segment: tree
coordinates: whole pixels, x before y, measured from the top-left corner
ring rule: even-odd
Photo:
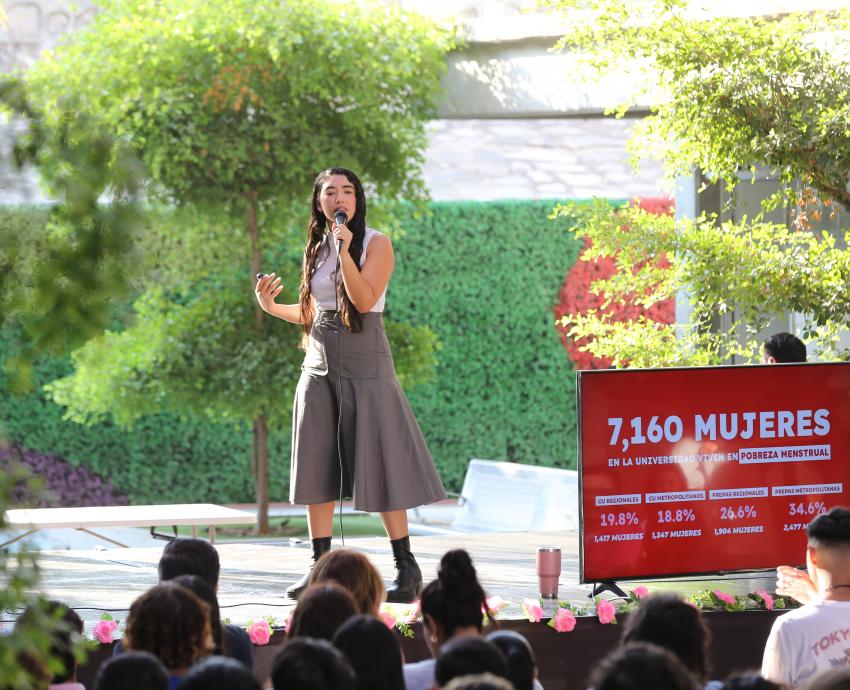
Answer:
[[[252,330],[240,325],[216,342],[216,319],[241,319],[239,300],[249,301],[254,278],[276,254],[268,248],[292,246],[291,217],[285,212],[299,201],[303,210],[305,193],[317,171],[332,163],[360,170],[371,194],[387,198],[424,196],[419,168],[425,143],[424,124],[431,114],[451,36],[416,17],[380,3],[347,5],[300,0],[282,3],[250,0],[110,0],[91,26],[32,68],[27,78],[46,110],[69,94],[135,149],[150,174],[149,196],[180,207],[191,216],[186,245],[161,253],[152,276],[180,276],[167,292],[174,304],[164,307],[161,293],[152,292],[141,299],[136,331],[102,339],[88,350],[102,353],[132,341],[144,364],[129,368],[125,383],[154,403],[217,417],[252,420],[255,476],[261,531],[267,530],[269,416],[286,412],[280,401],[289,389],[280,372],[293,371],[293,352],[272,352],[258,343],[271,327],[255,305]],[[241,241],[224,231],[225,244],[216,244],[214,266],[198,266],[186,246],[203,246],[209,235],[202,227],[209,216],[216,220],[241,216],[245,235]],[[55,386],[56,399],[87,414],[102,370],[83,367],[72,382]],[[166,313],[171,320],[169,352],[180,358],[179,376],[160,375],[164,355],[152,326]],[[206,356],[228,348],[228,377],[212,375],[219,363]],[[209,281],[220,290],[224,314],[209,294],[192,299],[190,294],[210,287]],[[249,394],[226,395],[222,377]],[[270,216],[289,220],[276,228],[261,222]],[[218,347],[187,350],[188,344],[205,345],[214,340]],[[414,341],[427,348],[434,343],[427,335]],[[139,335],[151,334],[151,348]],[[118,397],[99,396],[123,404]]]
[[[650,115],[638,124],[631,145],[633,153],[650,151],[663,159],[670,177],[700,170],[710,183],[723,183],[734,200],[742,168],[766,167],[778,177],[779,191],[763,201],[757,216],[734,224],[710,215],[675,223],[637,211],[598,206],[583,218],[596,253],[615,255],[619,270],[616,277],[597,286],[612,300],[636,300],[647,306],[682,292],[689,294],[693,310],[689,323],[674,328],[639,319],[617,325],[599,312],[570,320],[574,337],[589,337],[588,349],[596,356],[611,356],[617,365],[657,366],[678,363],[718,364],[733,354],[749,358],[757,356],[756,332],[766,326],[772,313],[797,310],[810,316],[804,334],[829,356],[842,355],[836,350],[839,331],[848,327],[848,254],[830,233],[813,233],[813,226],[840,207],[850,210],[850,89],[850,63],[836,47],[836,34],[824,33],[824,26],[837,31],[850,25],[850,11],[792,13],[767,17],[712,17],[685,0],[649,0],[640,4],[616,0],[557,0],[546,4],[573,19],[581,12],[581,21],[571,21],[571,30],[558,47],[584,52],[591,75],[626,69],[640,86],[634,99],[650,106]],[[793,229],[765,221],[766,213],[784,206],[794,213]],[[626,103],[613,110],[622,116],[632,104]],[[657,262],[663,256],[671,260],[666,270]],[[736,312],[730,324],[719,318]]]
[[[48,126],[43,112],[32,101],[24,83],[19,78],[7,77],[0,80],[0,114],[17,123],[12,149],[14,162],[20,169],[30,164],[44,170],[43,180],[54,201],[41,211],[42,223],[25,228],[15,224],[0,225],[0,323],[12,337],[15,354],[4,362],[17,390],[28,386],[32,358],[43,351],[62,352],[78,346],[105,328],[112,318],[112,304],[129,294],[130,286],[125,268],[133,262],[135,254],[133,238],[141,219],[138,197],[141,172],[137,158],[104,127],[64,103],[57,104],[53,126]],[[110,204],[100,203],[104,195],[110,198]]]

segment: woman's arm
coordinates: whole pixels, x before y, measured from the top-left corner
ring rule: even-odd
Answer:
[[[274,272],[263,276],[257,283],[255,290],[255,296],[260,306],[266,313],[289,322],[298,324],[302,323],[300,304],[278,304],[274,301],[283,288],[280,277],[275,277]]]
[[[366,258],[360,271],[348,251],[348,242],[344,242],[341,261],[342,276],[345,289],[357,311],[361,313],[366,313],[376,304],[386,288],[394,268],[394,256],[390,239],[380,234],[373,237],[368,245]]]

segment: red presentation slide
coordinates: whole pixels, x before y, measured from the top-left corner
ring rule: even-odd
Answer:
[[[642,370],[578,371],[580,505],[581,509],[581,582],[586,582],[773,568],[780,564],[802,564],[805,558],[805,527],[814,516],[840,504],[850,508],[850,364],[846,363],[802,364]]]

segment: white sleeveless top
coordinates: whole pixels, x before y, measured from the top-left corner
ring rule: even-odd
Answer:
[[[310,282],[310,290],[319,310],[332,311],[336,309],[336,294],[334,280],[334,274],[337,256],[336,243],[328,240],[332,237],[328,232],[324,238]],[[365,232],[360,263],[362,267],[366,257],[369,243],[373,237],[379,234],[376,230],[367,227]],[[386,286],[383,292],[369,312],[383,312],[386,295]],[[339,281],[342,277],[340,272]]]

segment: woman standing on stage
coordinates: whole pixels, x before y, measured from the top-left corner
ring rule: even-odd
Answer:
[[[382,318],[387,286],[395,264],[390,238],[366,226],[366,201],[363,186],[355,174],[344,168],[330,168],[319,174],[314,184],[299,303],[283,305],[274,301],[284,286],[275,274],[264,275],[256,285],[256,298],[264,312],[302,326],[307,337],[305,358],[296,391],[293,413],[290,502],[306,505],[314,562],[330,549],[335,501],[340,495],[353,497],[356,509],[379,512],[391,544],[396,567],[396,578],[387,590],[388,602],[413,602],[422,586],[421,572],[410,549],[406,510],[446,497],[417,422],[397,380]],[[286,591],[294,599],[307,585],[308,573]]]

